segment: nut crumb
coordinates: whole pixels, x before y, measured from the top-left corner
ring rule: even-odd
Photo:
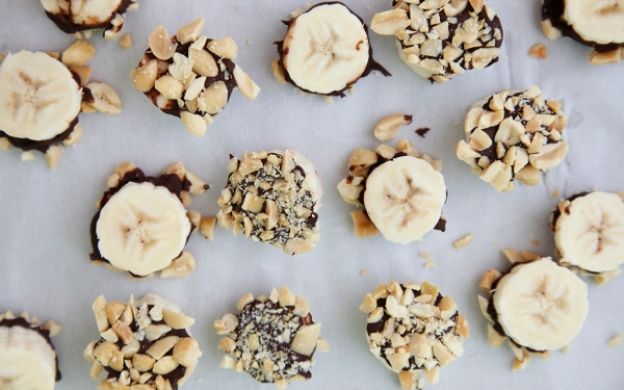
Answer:
[[[368,275],[368,270],[365,268],[364,268],[359,271],[359,275],[363,277]]]
[[[207,216],[209,217],[204,217],[202,218],[199,226],[200,232],[201,232],[203,236],[209,240],[213,240],[214,238],[214,229],[217,219],[216,217],[212,216]]]
[[[559,199],[560,197],[560,192],[557,190],[553,190],[551,193],[551,197],[555,199]]]
[[[470,233],[460,238],[453,242],[453,247],[456,249],[460,249],[470,244],[472,241],[474,237],[472,233]]]
[[[427,269],[434,268],[436,264],[431,254],[427,251],[421,250],[420,252],[419,250],[419,255],[424,261],[424,267]]]
[[[615,278],[621,274],[621,270],[619,269],[615,269],[615,270],[599,274],[594,277],[594,280],[597,285],[602,285],[606,283]]]
[[[133,46],[131,45],[133,44],[132,37],[130,34],[125,34],[119,41],[119,45],[124,49],[128,49]]]
[[[623,344],[624,342],[624,334],[619,334],[614,336],[607,341],[607,346],[611,348],[616,348]]]
[[[529,56],[534,57],[532,58],[546,59],[548,55],[547,47],[542,43],[539,43],[532,45],[528,52]]]

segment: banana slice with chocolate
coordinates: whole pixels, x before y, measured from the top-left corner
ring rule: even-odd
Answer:
[[[234,234],[243,233],[246,237],[275,246],[292,255],[304,253],[314,249],[319,239],[318,226],[318,210],[321,205],[322,189],[320,179],[311,161],[297,151],[288,149],[281,151],[247,152],[242,159],[231,156],[228,168],[228,182],[218,201],[220,209],[217,216],[220,225],[231,230]]]
[[[287,22],[288,30],[283,41],[278,43],[279,60],[273,65],[279,79],[284,79],[303,91],[309,93],[330,96],[343,96],[361,78],[367,76],[372,70],[377,70],[389,77],[388,72],[373,60],[367,28],[362,19],[345,5],[338,2],[316,4]]]
[[[51,170],[57,166],[63,146],[75,145],[83,132],[78,120],[79,113],[97,111],[109,114],[115,114],[121,112],[121,101],[116,92],[107,84],[88,81],[92,69],[86,65],[95,53],[95,48],[89,42],[78,40],[62,53],[21,51],[16,53],[9,53],[0,64],[0,149],[6,150],[13,146],[23,151],[22,160],[30,160],[34,158],[32,151],[44,153]]]
[[[180,28],[172,38],[163,26],[158,26],[149,36],[149,47],[137,66],[132,72],[132,77],[135,88],[144,93],[149,100],[164,113],[179,117],[189,132],[197,136],[203,136],[216,115],[223,111],[230,100],[233,90],[238,89],[248,99],[255,100],[260,92],[260,88],[234,60],[238,53],[238,46],[232,38],[227,36],[219,39],[211,39],[201,33],[206,22],[200,18]]]
[[[148,294],[137,301],[132,295],[128,302],[114,301],[107,301],[104,296],[97,297],[92,306],[99,333],[98,338],[90,342],[84,352],[84,358],[92,364],[90,374],[93,380],[99,380],[98,389],[109,390],[122,388],[151,389],[179,389],[191,376],[202,354],[197,341],[191,336],[190,329],[196,320],[184,314],[176,305],[155,294]]]
[[[366,294],[359,310],[367,314],[366,327],[367,338],[370,352],[390,370],[397,373],[403,390],[421,390],[425,382],[437,383],[441,369],[463,355],[463,342],[470,335],[467,320],[459,313],[456,303],[451,297],[442,295],[438,287],[428,282],[420,284],[391,282],[377,287],[373,293]]]
[[[597,192],[581,193],[560,202],[552,217],[551,226],[554,233],[556,248],[561,257],[561,262],[591,274],[600,274],[618,271],[620,265],[624,264],[624,199],[618,194],[595,191]]]
[[[139,0],[41,0],[41,3],[48,17],[63,31],[67,33],[84,33],[87,37],[95,30],[104,30],[103,36],[107,39],[112,39],[120,32],[123,27],[125,21],[124,17],[126,12],[137,10],[139,5]]]
[[[591,63],[598,64],[617,62],[624,58],[624,1],[620,0],[544,0],[542,11],[542,27],[547,37],[554,39],[564,35],[593,48],[589,58]]]
[[[53,390],[57,381],[61,379],[56,351],[50,338],[59,334],[61,328],[51,320],[41,326],[25,313],[17,317],[10,312],[0,313],[0,389],[5,390]]]
[[[190,194],[201,194],[208,188],[206,184],[184,168],[181,163],[176,163],[165,170],[162,175],[155,177],[146,176],[139,168],[130,163],[121,164],[108,181],[108,189],[98,203],[98,211],[92,221],[91,230],[93,249],[91,257],[93,261],[106,263],[114,269],[127,272],[136,277],[145,277],[160,271],[162,277],[176,277],[183,276],[195,269],[195,262],[191,254],[183,250],[190,235],[200,224],[200,215],[186,209],[190,202]]]
[[[488,322],[488,334],[491,346],[498,346],[507,341],[515,356],[513,370],[523,369],[533,356],[547,357],[550,352],[566,348],[581,331],[588,312],[588,293],[586,284],[570,270],[559,265],[550,258],[542,258],[526,253],[519,255],[517,251],[508,250],[504,252],[513,264],[511,268],[503,274],[494,269],[484,273],[479,286],[488,294],[488,298],[479,295],[479,304],[482,312]]]
[[[446,199],[446,188],[444,178],[440,172],[441,162],[419,152],[406,140],[397,141],[396,148],[386,144],[380,145],[376,150],[358,149],[353,151],[349,160],[349,175],[338,184],[338,191],[345,202],[362,208],[352,213],[356,236],[361,237],[373,236],[380,232],[386,240],[403,244],[421,241],[427,233],[434,229],[444,231],[445,221],[442,215],[442,209]]]
[[[376,14],[371,21],[371,29],[378,34],[394,36],[400,58],[417,74],[434,82],[443,83],[464,72],[473,69],[482,69],[490,66],[498,61],[503,40],[503,31],[500,20],[495,11],[483,0],[397,0],[392,2],[393,8]]]
[[[456,157],[468,164],[481,179],[499,191],[512,191],[515,187],[514,181],[518,180],[525,185],[534,186],[541,182],[542,173],[559,165],[567,154],[569,146],[563,137],[567,121],[560,101],[546,99],[538,87],[534,86],[522,91],[502,91],[475,103],[466,115],[464,124],[465,140],[461,140],[456,147]]]

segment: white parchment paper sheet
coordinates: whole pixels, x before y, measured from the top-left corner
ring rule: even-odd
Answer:
[[[471,72],[443,85],[433,85],[412,73],[396,56],[393,39],[371,35],[376,58],[394,74],[390,79],[375,73],[357,83],[354,95],[330,104],[275,82],[269,66],[275,54],[274,44],[286,31],[280,21],[306,2],[289,0],[143,0],[139,12],[128,14],[125,32],[131,33],[135,43],[129,51],[97,37],[93,79],[111,83],[124,99],[122,116],[81,115],[84,136],[75,148],[65,150],[57,172],[50,172],[41,158],[24,164],[16,150],[0,154],[0,309],[27,310],[44,319],[53,318],[65,327],[56,342],[64,379],[57,387],[62,390],[95,388],[81,351],[98,334],[89,305],[99,293],[116,300],[153,291],[173,301],[198,320],[193,329],[205,354],[185,389],[269,389],[246,376],[217,368],[221,356],[211,322],[233,308],[242,293],[267,293],[272,286],[287,285],[310,300],[315,318],[323,324],[322,335],[331,343],[331,354],[318,353],[311,382],[293,384],[292,389],[399,389],[398,380],[369,354],[364,336],[364,315],[357,310],[362,297],[379,283],[391,280],[432,280],[455,298],[473,329],[462,358],[444,369],[438,389],[621,389],[624,383],[624,349],[607,349],[606,340],[624,329],[624,277],[601,287],[590,286],[591,309],[587,323],[569,353],[554,353],[548,361],[534,360],[525,372],[511,373],[512,354],[507,348],[492,349],[486,344],[485,324],[476,307],[477,281],[485,269],[506,266],[498,250],[509,246],[530,249],[547,254],[554,250],[546,219],[558,201],[550,195],[555,190],[566,196],[588,189],[624,190],[623,64],[594,67],[585,61],[589,50],[565,38],[548,44],[549,57],[545,62],[527,57],[530,45],[547,41],[539,27],[540,4],[537,0],[491,0],[506,29],[501,61],[487,70]],[[195,199],[192,208],[204,213],[215,213],[217,196],[224,184],[228,153],[287,147],[299,149],[316,164],[326,190],[320,217],[322,238],[316,251],[294,258],[218,228],[214,243],[195,235],[187,246],[199,261],[196,273],[182,280],[129,281],[127,277],[90,264],[89,224],[106,179],[118,163],[130,159],[153,175],[178,159],[211,184],[209,194]],[[431,232],[423,243],[400,247],[378,238],[359,240],[353,236],[348,206],[341,201],[334,187],[345,173],[347,156],[354,147],[373,147],[372,125],[380,116],[397,112],[414,114],[413,128],[429,126],[432,130],[423,141],[409,127],[402,132],[424,151],[444,160],[449,196],[444,212],[448,220],[447,233]],[[189,135],[177,119],[160,113],[130,84],[129,73],[144,51],[149,31],[162,22],[171,32],[198,16],[206,17],[206,34],[215,37],[231,34],[240,44],[239,63],[264,89],[256,102],[247,101],[238,93],[201,140]],[[502,89],[526,87],[538,83],[549,98],[562,98],[570,123],[566,136],[572,145],[566,162],[546,176],[544,185],[534,188],[520,187],[512,193],[498,194],[469,171],[469,167],[454,157],[455,144],[462,135],[462,118],[472,102]],[[38,0],[0,0],[0,51],[35,50],[61,50],[74,40],[56,28],[45,16]],[[390,0],[346,0],[368,22],[374,13],[389,7]],[[450,243],[468,232],[476,235],[472,245],[455,251]],[[429,250],[437,263],[434,269],[425,269],[417,251]]]

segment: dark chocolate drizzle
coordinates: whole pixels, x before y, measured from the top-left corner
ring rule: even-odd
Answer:
[[[356,79],[348,83],[346,87],[341,90],[324,94],[316,92],[310,91],[297,85],[290,77],[283,61],[284,56],[288,54],[288,49],[284,50],[283,46],[284,40],[274,42],[277,48],[278,54],[279,55],[278,64],[283,71],[285,80],[299,89],[307,93],[328,96],[338,96],[342,98],[346,97],[346,92],[358,81],[362,78],[367,76],[374,71],[378,71],[388,78],[392,74],[374,59],[372,46],[370,43],[368,27],[361,17],[358,15],[342,2],[334,1],[329,2],[323,2],[315,5],[303,13],[306,13],[317,7],[325,5],[339,4],[345,7],[350,12],[360,20],[366,33],[367,38],[369,41],[369,61],[366,66],[364,72]],[[283,22],[289,29],[295,24],[298,16]]]
[[[58,359],[58,355],[52,342],[49,330],[43,329],[39,326],[31,324],[25,319],[21,317],[18,317],[13,319],[6,319],[0,320],[0,327],[5,327],[9,328],[18,326],[36,332],[42,336],[50,346],[55,353],[56,376],[55,379],[57,382],[61,380],[62,376],[59,367]]]
[[[70,16],[62,13],[54,14],[46,11],[47,17],[60,29],[64,32],[71,34],[82,31],[96,29],[103,29],[107,30],[113,27],[111,20],[118,14],[123,16],[132,2],[131,0],[122,0],[116,11],[113,12],[110,18],[97,24],[78,24],[73,21]],[[71,3],[69,3],[70,13],[71,15]]]
[[[624,43],[599,44],[599,43],[588,41],[583,38],[575,31],[571,25],[566,22],[563,18],[565,7],[564,0],[544,0],[542,8],[542,20],[549,20],[553,26],[561,31],[562,35],[566,36],[580,43],[593,48],[598,52],[608,52],[619,48],[624,47]]]
[[[105,191],[100,201],[99,209],[91,220],[90,229],[90,236],[92,251],[89,258],[93,261],[104,262],[110,264],[110,261],[104,258],[99,251],[98,244],[99,241],[96,230],[101,210],[110,199],[128,183],[143,183],[148,182],[158,186],[164,187],[181,200],[181,193],[190,189],[192,183],[185,177],[183,181],[176,174],[164,174],[156,177],[146,176],[140,168],[135,169],[126,173],[119,181],[118,185]],[[144,276],[134,274],[128,271],[134,278],[143,278]],[[192,227],[187,240],[194,229],[194,226],[191,220]]]

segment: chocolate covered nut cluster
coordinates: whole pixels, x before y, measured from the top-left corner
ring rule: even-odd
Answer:
[[[229,101],[233,90],[237,88],[245,97],[254,100],[261,90],[246,73],[234,61],[238,53],[238,46],[232,38],[211,39],[201,34],[204,26],[204,19],[197,19],[178,30],[173,37],[169,36],[164,26],[157,27],[149,36],[149,46],[139,64],[132,72],[134,86],[148,97],[152,103],[165,113],[179,117],[189,132],[197,136],[203,136],[208,126],[213,122],[213,118],[223,110]]]
[[[124,16],[127,11],[134,11],[138,9],[139,5],[138,0],[41,0],[41,3],[48,17],[63,31],[67,33],[75,33],[80,32],[84,34],[88,37],[95,30],[104,29],[103,35],[107,39],[111,39],[117,36],[123,27],[125,21]]]
[[[350,156],[348,166],[348,176],[339,183],[337,189],[344,201],[357,207],[352,216],[356,237],[368,237],[381,233],[387,240],[404,244],[422,240],[423,236],[433,229],[444,231],[445,221],[442,216],[442,207],[446,199],[446,187],[441,173],[442,163],[417,150],[406,140],[401,140],[396,143],[396,147],[386,144],[379,145],[375,150],[355,149]]]
[[[0,389],[7,390],[34,389],[39,390],[53,390],[56,382],[61,379],[56,351],[50,338],[57,336],[62,328],[52,320],[41,325],[26,312],[16,317],[11,311],[0,313]]]
[[[371,30],[382,35],[391,35],[395,37],[400,58],[417,74],[434,82],[444,83],[457,75],[472,69],[483,69],[497,62],[503,38],[503,32],[500,20],[495,11],[482,0],[393,0],[393,8],[375,15],[371,23]]]
[[[452,362],[463,354],[463,342],[469,335],[468,323],[459,312],[453,299],[440,293],[438,287],[428,282],[420,284],[391,282],[385,285],[379,285],[374,292],[366,295],[359,309],[368,315],[366,328],[369,347],[372,354],[388,368],[398,374],[402,390],[421,389],[426,379],[431,383],[437,383],[439,378],[439,369]]]
[[[232,156],[228,166],[228,182],[218,201],[220,209],[217,216],[220,225],[232,230],[235,235],[240,232],[256,241],[265,242],[282,249],[287,253],[295,255],[309,251],[315,247],[319,237],[317,221],[322,193],[320,180],[311,162],[299,152],[287,149],[282,151],[268,152],[267,151],[246,153],[242,160]]]
[[[226,354],[221,363],[221,368],[234,369],[240,372],[246,372],[259,382],[266,383],[276,383],[282,390],[290,381],[311,379],[311,370],[314,361],[313,357],[317,348],[322,351],[328,348],[326,342],[319,338],[321,325],[314,322],[310,313],[308,303],[304,298],[297,296],[286,287],[273,289],[268,297],[262,296],[256,298],[251,294],[244,295],[237,304],[238,313],[229,313],[213,323],[217,334],[225,337],[220,340],[219,346]]]
[[[159,296],[149,294],[136,302],[132,296],[128,303],[116,301],[108,302],[103,296],[99,296],[92,305],[100,336],[89,344],[84,352],[85,358],[92,363],[91,372],[92,379],[98,380],[103,373],[106,377],[98,384],[98,389],[109,390],[124,388],[147,390],[169,390],[178,389],[192,374],[202,354],[196,340],[190,336],[189,329],[195,320],[185,315],[176,307]]]
[[[146,176],[143,171],[130,162],[121,164],[107,182],[107,189],[97,205],[98,210],[92,221],[90,230],[93,249],[91,258],[94,262],[103,263],[115,270],[126,272],[135,277],[145,277],[160,272],[160,276],[164,278],[185,276],[196,268],[194,257],[184,249],[189,237],[201,225],[201,216],[197,212],[186,210],[191,201],[191,195],[203,194],[209,186],[178,162],[165,169],[160,176]]]
[[[89,81],[92,70],[87,64],[95,54],[95,47],[87,41],[78,40],[63,52],[38,52],[22,51],[8,54],[0,63],[0,150],[8,150],[12,146],[22,150],[22,161],[34,160],[33,150],[43,153],[50,169],[57,167],[63,147],[76,145],[82,134],[82,129],[78,118],[80,113],[97,111],[109,114],[118,114],[121,110],[121,101],[116,92],[109,86],[103,83]]]
[[[568,143],[564,141],[563,135],[567,122],[559,101],[546,99],[538,87],[534,86],[524,91],[503,91],[475,104],[466,115],[464,126],[466,139],[459,142],[456,149],[457,157],[471,166],[481,179],[494,187],[497,191],[510,191],[514,189],[514,180],[517,179],[524,184],[532,186],[539,184],[541,180],[541,173],[555,167],[562,162],[568,151]]]

